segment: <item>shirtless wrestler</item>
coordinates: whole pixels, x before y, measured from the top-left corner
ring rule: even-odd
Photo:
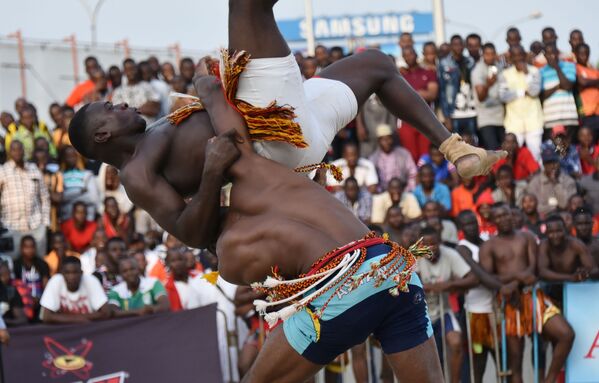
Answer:
[[[272,10],[276,0],[230,0],[229,19],[229,47],[231,51],[246,50],[252,54],[252,58],[239,82],[237,97],[262,108],[275,99],[279,105],[293,105],[304,137],[309,146],[303,150],[284,142],[254,142],[256,153],[292,168],[321,162],[336,133],[354,118],[360,105],[375,92],[390,110],[425,134],[433,144],[440,146],[448,159],[456,163],[459,172],[463,175],[483,174],[503,153],[486,151],[464,144],[457,135],[451,135],[435,117],[428,106],[400,75],[391,60],[380,51],[370,50],[339,61],[324,69],[318,77],[302,83],[300,73],[287,45],[279,32]],[[165,118],[147,127],[136,111],[124,104],[116,105],[101,102],[87,105],[76,113],[69,130],[71,141],[82,155],[114,165],[122,171],[145,175],[151,183],[158,182],[179,196],[177,204],[173,203],[172,219],[179,224],[166,227],[168,231],[187,244],[196,247],[204,247],[210,235],[196,235],[197,231],[206,228],[201,222],[189,222],[186,211],[194,206],[184,204],[184,198],[195,196],[202,190],[201,185],[205,142],[215,134],[223,133],[203,111],[195,113],[175,128]],[[151,189],[135,187],[127,191],[135,205],[146,206],[160,203],[162,197]],[[208,76],[196,78],[194,84],[201,99]]]
[[[490,239],[480,247],[480,263],[484,270],[497,276],[502,282],[507,284],[501,290],[502,294],[507,301],[505,313],[507,332],[508,365],[512,371],[511,382],[516,383],[522,382],[522,360],[525,335],[531,335],[533,330],[532,323],[532,295],[531,288],[536,282],[537,253],[538,249],[534,236],[530,233],[514,230],[510,207],[504,204],[500,204],[493,207],[492,216],[498,231],[497,236]],[[560,370],[564,365],[574,337],[573,331],[554,305],[537,289],[537,316],[536,321],[538,328],[542,328],[541,334],[554,344],[553,355],[550,367],[544,379],[548,383],[554,383]]]
[[[595,264],[599,265],[599,240],[593,234],[593,229],[594,223],[593,216],[589,210],[583,208],[573,212],[573,223],[576,230],[576,237],[586,245],[591,255],[595,259]]]
[[[363,342],[371,333],[379,340],[399,380],[403,382],[442,382],[442,377],[421,283],[416,274],[401,275],[402,267],[390,270],[384,258],[415,261],[408,255],[396,255],[397,245],[380,238],[365,238],[370,231],[353,214],[317,183],[255,153],[251,144],[236,133],[226,133],[207,142],[201,190],[194,200],[189,222],[201,222],[204,208],[211,209],[216,203],[222,182],[226,179],[232,182],[230,206],[218,235],[216,249],[219,259],[219,273],[228,281],[242,286],[267,280],[261,287],[268,293],[275,290],[278,298],[298,286],[293,279],[306,274],[314,276],[307,285],[300,282],[300,295],[292,300],[302,302],[303,306],[289,306],[277,312],[285,321],[271,332],[256,360],[244,378],[244,382],[303,382],[344,351]],[[220,91],[214,91],[211,97],[204,97],[208,114],[214,121],[224,122],[234,129],[245,122],[229,105]],[[139,187],[151,187],[163,201],[152,211],[159,223],[168,223],[169,204],[177,203],[179,195],[162,184],[147,184]],[[404,277],[409,287],[409,292],[389,293],[399,283],[395,277]],[[131,182],[135,175],[125,170],[122,175],[126,185],[144,181]],[[377,272],[371,279],[364,276],[374,267]],[[275,272],[286,282],[271,278]],[[277,283],[294,283],[282,285],[277,291]],[[339,249],[325,256],[332,249]],[[357,246],[358,250],[346,247]]]

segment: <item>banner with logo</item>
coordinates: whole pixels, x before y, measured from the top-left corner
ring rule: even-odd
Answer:
[[[216,304],[188,311],[98,322],[84,325],[38,326],[11,329],[11,341],[9,346],[1,349],[5,383],[43,382],[52,383],[85,383],[222,382],[217,341]]]
[[[587,283],[565,284],[564,298],[565,314],[567,320],[573,328],[576,335],[573,347],[568,357],[566,373],[566,381],[569,383],[590,383],[599,382],[599,304],[597,300],[599,296],[599,283]]]

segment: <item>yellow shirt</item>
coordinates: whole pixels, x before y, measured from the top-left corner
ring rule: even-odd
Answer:
[[[544,124],[543,112],[541,103],[539,97],[533,97],[523,94],[529,90],[530,82],[530,76],[534,76],[538,79],[539,74],[537,69],[531,66],[528,67],[529,73],[528,75],[522,72],[517,71],[515,67],[513,66],[501,72],[505,82],[505,86],[512,92],[518,93],[521,95],[506,103],[506,109],[504,125],[507,133],[523,134],[537,132],[542,132]]]

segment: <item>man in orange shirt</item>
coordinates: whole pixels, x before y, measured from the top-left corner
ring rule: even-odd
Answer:
[[[95,56],[88,56],[84,62],[85,66],[85,70],[88,76],[87,80],[75,86],[68,97],[64,103],[71,107],[74,107],[83,101],[83,97],[94,90],[95,90],[95,84],[92,78],[92,74],[101,68]]]
[[[590,127],[592,130],[596,141],[599,137],[599,70],[589,66],[590,48],[586,43],[582,43],[575,48],[576,59],[578,64],[576,65],[577,85],[582,103],[582,119],[583,125]]]
[[[452,202],[452,207],[451,216],[456,217],[461,211],[468,210],[475,211],[474,197],[473,197],[476,190],[476,184],[474,179],[464,179],[460,178],[460,185],[453,190],[451,194]]]

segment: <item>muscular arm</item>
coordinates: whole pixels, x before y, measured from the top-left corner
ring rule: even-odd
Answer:
[[[536,277],[537,261],[538,246],[534,237],[530,234],[526,233],[527,241],[527,249],[528,267],[519,274],[518,278],[522,284],[530,285],[533,284]]]
[[[481,265],[472,259],[471,253],[469,249],[464,246],[459,245],[456,249],[458,252],[470,267],[473,275],[486,287],[495,290],[499,290],[502,285],[500,280],[495,276],[486,271]]]
[[[547,281],[556,282],[567,282],[573,280],[573,275],[561,273],[553,271],[550,267],[549,250],[549,244],[547,240],[543,240],[539,248],[538,266],[539,274],[540,278]]]
[[[580,264],[585,271],[589,273],[589,277],[592,279],[599,279],[599,267],[596,263],[592,256],[589,248],[579,241],[578,242],[576,248],[578,251],[578,255]]]

